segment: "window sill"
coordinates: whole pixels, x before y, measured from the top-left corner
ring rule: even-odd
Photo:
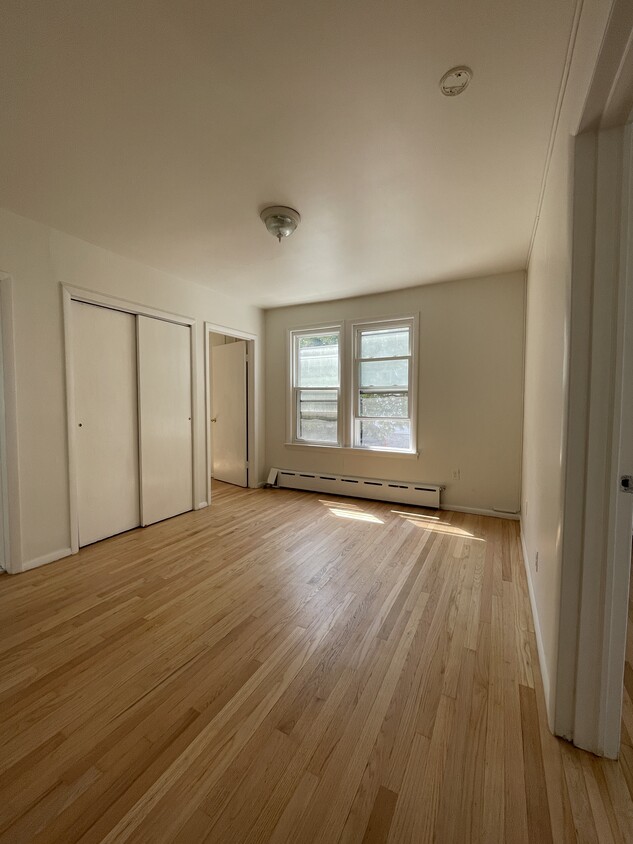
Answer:
[[[343,452],[355,455],[381,455],[390,458],[418,459],[419,455],[419,451],[411,451],[393,450],[373,448],[362,448],[345,446],[329,445],[321,445],[306,443],[285,442],[284,447],[299,450],[325,452]]]

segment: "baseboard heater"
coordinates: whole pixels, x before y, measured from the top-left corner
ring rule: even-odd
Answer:
[[[268,480],[268,485],[345,496],[373,499],[430,508],[439,508],[442,486],[415,482],[407,482],[322,473],[303,472],[281,469],[271,469]]]

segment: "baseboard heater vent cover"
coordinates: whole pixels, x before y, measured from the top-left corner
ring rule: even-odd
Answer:
[[[272,479],[276,476],[276,486],[280,487],[393,502],[431,508],[440,508],[440,500],[441,486],[416,482],[405,482],[381,479],[302,472],[283,469],[271,469],[269,476],[269,483],[275,483]]]

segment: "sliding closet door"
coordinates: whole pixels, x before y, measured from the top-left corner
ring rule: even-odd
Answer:
[[[139,492],[136,341],[135,317],[129,314],[79,302],[72,302],[73,361],[75,396],[75,437],[77,464],[77,490],[79,542],[82,546],[140,525]]]
[[[142,523],[147,525],[192,509],[192,440],[190,327],[142,316],[138,316],[139,409],[140,425]]]

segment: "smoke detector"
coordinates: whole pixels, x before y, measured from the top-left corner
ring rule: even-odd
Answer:
[[[260,216],[268,231],[276,237],[281,242],[282,237],[288,237],[295,231],[301,220],[300,214],[295,210],[289,207],[283,206],[272,206],[264,208],[261,212]]]
[[[459,95],[464,91],[471,81],[473,74],[472,70],[465,66],[459,66],[453,68],[443,75],[440,81],[440,89],[445,96],[452,97]]]

